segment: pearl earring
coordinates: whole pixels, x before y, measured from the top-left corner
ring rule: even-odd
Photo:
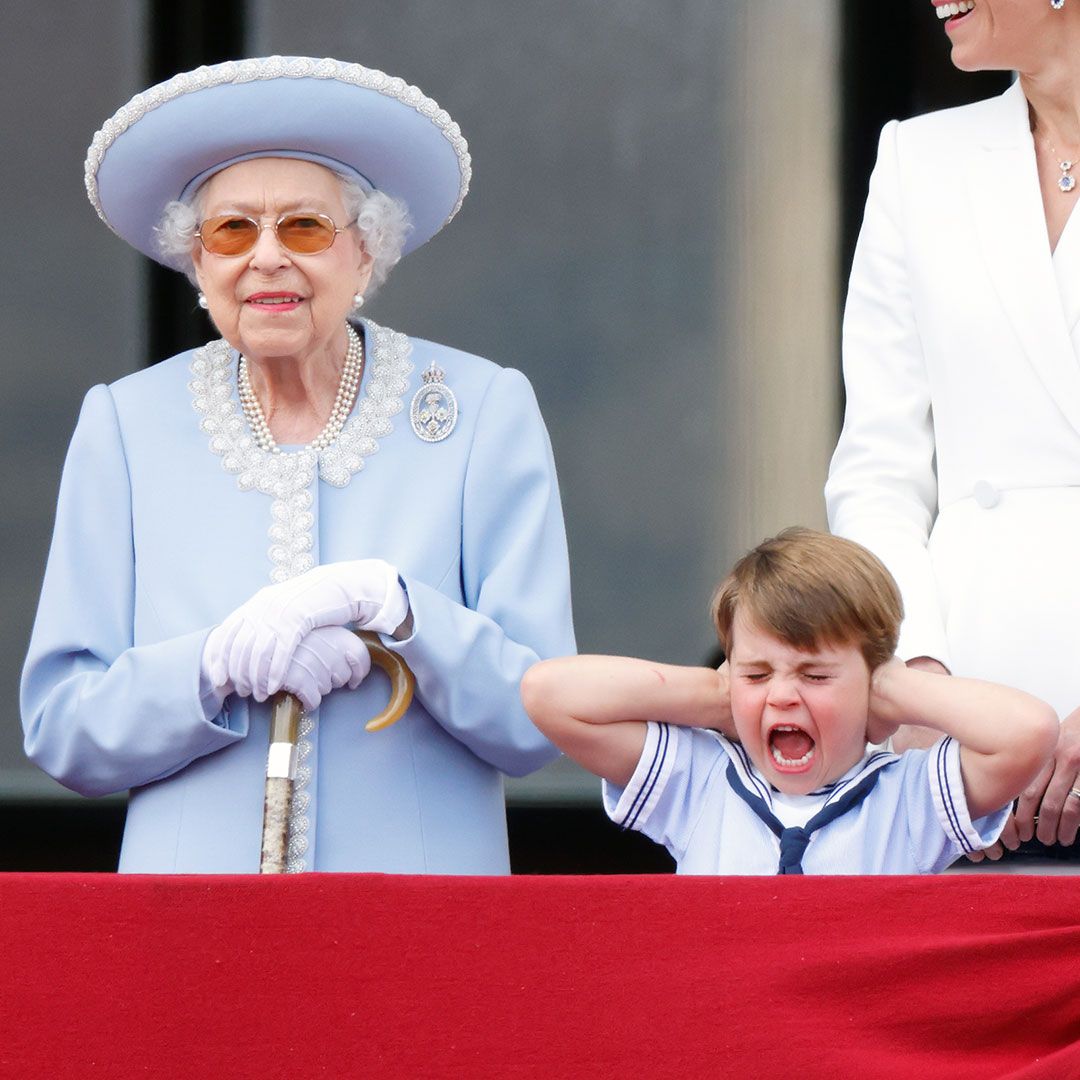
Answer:
[[[364,293],[358,292],[353,295],[353,308],[358,309],[362,308],[365,300]]]
[[[1055,10],[1061,10],[1064,6],[1065,0],[1050,0],[1051,7]]]
[[[197,303],[200,308],[204,310],[208,310],[208,302],[204,294],[200,291],[197,296]]]

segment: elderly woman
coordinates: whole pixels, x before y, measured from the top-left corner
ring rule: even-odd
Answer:
[[[899,647],[910,663],[1011,684],[1053,703],[1062,719],[1056,759],[1022,798],[1002,840],[1010,849],[1034,837],[1043,845],[1073,845],[1080,820],[1080,557],[1080,225],[1076,211],[1080,173],[1080,0],[972,0],[953,4],[934,2],[933,11],[951,41],[953,62],[963,70],[1016,69],[1019,81],[998,98],[884,127],[852,274],[844,327],[844,366],[848,410],[826,490],[832,530],[861,542],[884,559],[901,586],[907,615]]]
[[[188,272],[222,338],[87,394],[66,461],[51,552],[21,690],[27,754],[61,783],[89,795],[132,789],[119,869],[142,872],[246,872],[258,868],[270,695],[288,689],[305,704],[289,843],[289,870],[499,873],[509,869],[501,773],[528,773],[556,756],[522,711],[517,684],[537,658],[573,652],[565,539],[550,445],[529,383],[513,370],[351,317],[400,256],[432,237],[456,212],[467,189],[471,161],[457,125],[417,88],[356,64],[270,57],[198,69],[141,93],[105,124],[90,148],[86,171],[89,196],[106,224],[141,252]],[[404,720],[376,735],[363,729],[387,698],[355,628],[378,632],[415,672],[417,694]]]

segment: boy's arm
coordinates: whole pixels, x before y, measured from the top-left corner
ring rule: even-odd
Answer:
[[[1008,805],[1038,773],[1054,751],[1058,735],[1058,719],[1049,705],[1022,691],[984,681],[939,675],[906,667],[895,658],[878,668],[872,679],[870,713],[876,720],[888,724],[918,724],[951,736],[960,744],[960,760],[968,810],[973,820]]]
[[[645,743],[646,719],[689,727],[711,728],[733,735],[726,663],[719,669],[678,666],[625,657],[601,656],[575,656],[544,661],[531,667],[522,681],[521,692],[525,708],[538,728],[571,759],[615,785],[623,788],[632,777]]]

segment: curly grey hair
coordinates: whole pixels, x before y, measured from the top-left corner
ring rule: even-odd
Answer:
[[[367,292],[368,297],[385,281],[390,271],[400,259],[405,239],[411,227],[408,210],[404,202],[378,191],[367,193],[350,177],[333,172],[341,187],[343,200],[348,218],[353,220],[367,251],[373,258],[372,274]],[[182,200],[167,203],[156,229],[159,250],[167,264],[184,273],[192,283],[196,284],[191,253],[201,214],[202,185]]]

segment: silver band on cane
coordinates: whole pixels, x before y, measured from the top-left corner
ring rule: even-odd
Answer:
[[[269,778],[281,778],[295,780],[297,759],[297,749],[296,744],[287,742],[272,742],[269,747],[266,775]]]

